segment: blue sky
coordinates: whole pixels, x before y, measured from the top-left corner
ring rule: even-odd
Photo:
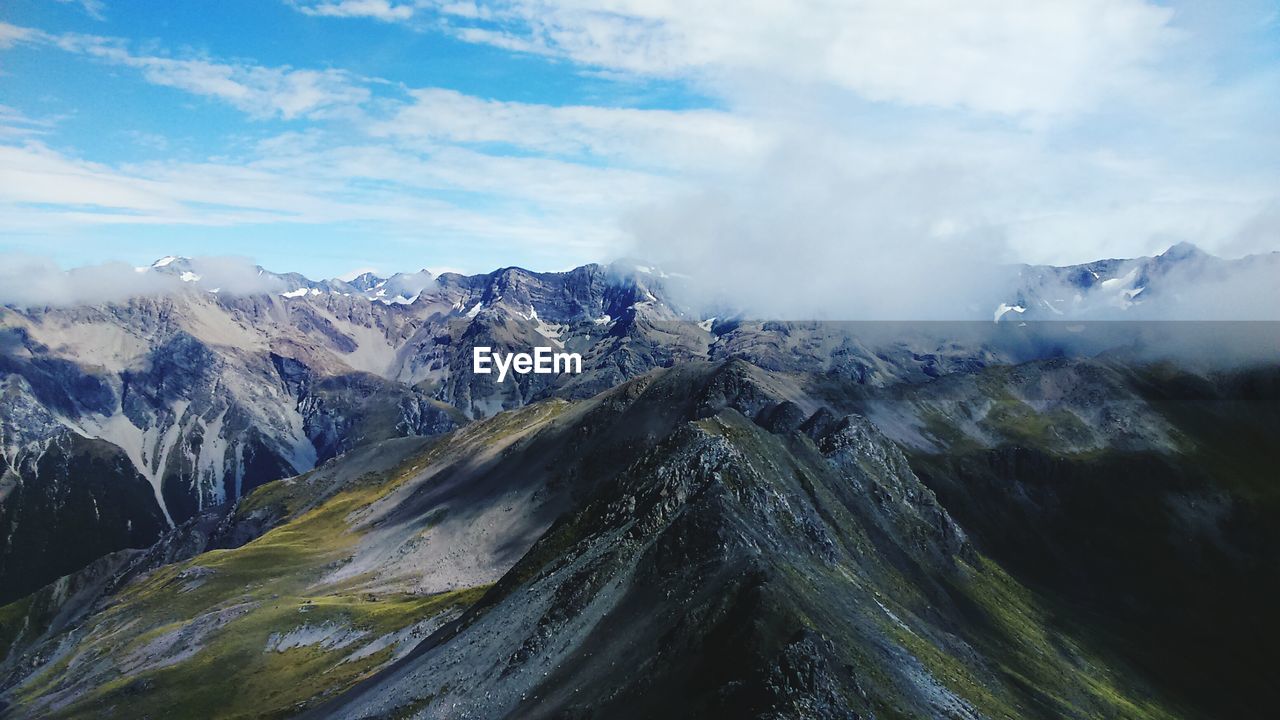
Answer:
[[[942,0],[847,1],[501,0],[228,0],[155,4],[112,0],[9,0],[0,7],[0,252],[49,256],[65,267],[118,259],[139,265],[164,254],[248,256],[270,268],[327,277],[368,268],[386,272],[424,267],[478,272],[509,264],[551,270],[624,255],[714,267],[717,256],[751,253],[800,273],[872,256],[884,267],[910,266],[917,256],[963,253],[1010,261],[1062,263],[1154,252],[1183,239],[1228,256],[1280,249],[1280,2],[1148,2],[1137,0],[980,0],[963,11]]]

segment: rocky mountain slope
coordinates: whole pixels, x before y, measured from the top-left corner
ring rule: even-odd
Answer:
[[[0,518],[6,530],[0,557],[26,557],[37,570],[45,553],[85,561],[122,547],[142,547],[155,540],[160,529],[237,498],[265,482],[298,473],[361,444],[388,437],[436,434],[549,393],[545,376],[526,376],[504,383],[470,373],[470,347],[486,344],[502,348],[546,344],[586,349],[602,343],[609,358],[598,362],[590,384],[601,387],[682,355],[678,344],[649,345],[637,359],[628,350],[627,331],[672,315],[640,282],[614,280],[606,268],[592,266],[568,273],[539,275],[513,269],[473,278],[447,276],[434,280],[431,293],[412,303],[381,302],[350,293],[296,294],[292,291],[238,295],[212,292],[195,279],[171,293],[101,306],[0,310],[0,363],[4,385],[0,446],[4,448],[4,474],[0,484]],[[98,481],[136,487],[139,475],[151,488],[150,498],[133,491],[105,501],[119,508],[93,516],[97,541],[79,548],[27,540],[30,525],[60,525],[50,509],[94,504],[84,484],[68,472],[37,472],[49,449],[83,445],[88,440],[128,461],[111,464],[113,476],[97,468]],[[20,574],[0,564],[0,600],[12,599],[71,569],[63,566]],[[176,272],[194,276],[181,259],[173,259],[148,272]],[[68,502],[48,500],[62,493]]]
[[[1052,624],[1050,606],[982,554],[918,478],[897,446],[861,415],[841,416],[817,405],[795,378],[734,361],[723,365],[689,364],[638,378],[584,402],[547,401],[462,429],[442,440],[385,441],[375,456],[359,451],[300,478],[268,484],[241,502],[228,524],[241,525],[268,511],[278,524],[247,543],[155,566],[128,561],[96,600],[63,601],[71,588],[97,588],[90,572],[5,609],[6,700],[18,714],[55,717],[148,716],[177,709],[190,716],[287,715],[306,709],[316,716],[816,716],[1172,716],[1165,699],[1116,660]]]
[[[466,422],[550,396],[586,397],[655,368],[689,360],[741,356],[767,363],[839,368],[875,383],[920,376],[1007,357],[973,344],[937,353],[936,340],[924,337],[914,349],[894,338],[892,355],[843,328],[704,320],[681,308],[667,285],[681,280],[629,265],[587,266],[568,272],[537,274],[511,268],[476,277],[422,275],[316,282],[295,275],[269,275],[234,294],[200,261],[166,257],[141,273],[172,279],[170,291],[104,305],[0,309],[0,381],[3,387],[0,439],[4,461],[0,485],[0,524],[7,542],[0,546],[0,600],[13,599],[109,551],[151,544],[162,530],[243,495],[266,481],[293,475],[361,444],[388,437],[438,434]],[[585,373],[573,376],[520,375],[499,384],[496,376],[471,373],[472,347],[523,350],[538,344],[583,354]],[[94,479],[79,483],[69,460],[42,474],[37,465],[87,444],[128,460],[94,465]],[[62,512],[80,519],[85,535],[38,538],[42,527],[59,527]],[[95,483],[128,488],[110,498],[89,493]],[[139,490],[139,475],[151,488],[150,498]]]
[[[467,426],[440,439],[404,438],[360,448],[300,477],[266,484],[238,503],[230,515],[193,519],[150,551],[117,553],[0,611],[3,698],[12,717],[276,716],[349,717],[1199,717],[1265,717],[1265,655],[1278,636],[1269,615],[1278,539],[1265,522],[1275,511],[1266,454],[1235,455],[1278,431],[1275,370],[1212,375],[1095,361],[1044,361],[872,388],[851,381],[841,394],[820,374],[770,371],[733,359],[653,371],[584,401],[550,399]],[[1064,418],[1089,420],[1084,434]],[[1231,692],[1204,692],[1225,679]]]
[[[1216,259],[1182,246],[1154,258],[1021,270],[1014,308],[968,323],[762,322],[683,306],[681,277],[626,263],[545,274],[513,268],[468,277],[425,273],[315,281],[261,270],[247,284],[204,261],[168,257],[137,273],[168,288],[119,302],[58,307],[0,307],[0,637],[8,701],[40,713],[90,715],[131,701],[127,692],[168,702],[190,679],[192,657],[268,675],[294,663],[233,644],[218,628],[270,630],[263,644],[319,658],[296,693],[279,693],[279,714],[327,703],[325,712],[358,714],[446,707],[418,691],[423,677],[455,678],[437,683],[432,696],[480,715],[569,714],[609,706],[621,715],[650,691],[581,664],[604,653],[600,633],[637,638],[619,666],[653,663],[654,683],[711,708],[782,716],[854,709],[860,716],[1252,715],[1267,680],[1265,650],[1242,650],[1234,637],[1272,637],[1276,323],[1088,323],[1088,317],[1154,316],[1194,300],[1210,280],[1274,278],[1276,258]],[[711,625],[744,610],[714,604],[721,597],[778,612],[778,626],[761,635],[706,635],[644,610],[663,583]],[[499,382],[470,372],[471,348],[525,350],[537,344],[582,353],[582,375],[521,375]],[[969,613],[984,602],[1032,615],[1059,654],[1033,676],[1004,671],[1047,652],[960,629],[1001,623]],[[895,639],[927,672],[905,676],[850,679],[841,668],[910,662],[886,644]],[[269,641],[290,616],[257,612],[332,602],[329,619]],[[707,655],[747,663],[688,687]],[[1083,298],[1060,316],[1040,300],[1075,286]],[[1121,306],[1098,299],[1120,285],[1145,288]],[[210,558],[248,559],[215,584]],[[498,641],[490,623],[524,634],[520,652]],[[879,634],[872,620],[894,617],[912,637]],[[935,666],[916,652],[941,654],[977,675]],[[205,647],[203,629],[229,642],[170,658],[169,649]],[[684,557],[706,575],[679,575],[667,564]],[[343,654],[363,639],[383,638],[366,656]],[[1202,669],[1201,654],[1245,658]],[[653,632],[684,650],[640,645]],[[840,651],[816,648],[812,628]],[[734,686],[775,688],[748,698]],[[548,679],[539,680],[528,658],[540,658]],[[574,684],[594,676],[603,695]],[[869,597],[887,608],[864,618]]]
[[[1115,337],[1080,346],[1085,334],[1067,338],[992,329],[987,323],[919,325],[751,322],[730,317],[708,318],[680,304],[682,277],[627,263],[540,274],[509,268],[478,276],[421,273],[322,281],[258,270],[249,282],[211,260],[168,257],[138,271],[151,293],[100,305],[0,308],[0,448],[0,527],[6,528],[0,551],[0,600],[12,599],[109,551],[153,543],[160,530],[240,496],[268,480],[290,476],[362,443],[401,435],[429,435],[552,395],[584,398],[654,368],[689,360],[743,357],[766,368],[831,373],[873,385],[925,380],[948,373],[1060,354],[1095,354]],[[1088,298],[1124,277],[1149,289],[1128,305],[1137,311],[1154,299],[1174,297],[1186,276],[1230,277],[1272,268],[1272,256],[1226,262],[1182,246],[1157,257],[1066,268],[1023,268],[1011,306],[995,319],[1058,317],[1033,300],[1068,284]],[[584,354],[586,372],[579,376],[523,375],[504,382],[470,372],[470,350],[480,344],[513,351],[541,344]],[[92,480],[73,482],[84,471],[86,440],[96,441],[93,456],[124,456],[93,465]],[[63,514],[78,517],[84,534],[43,533],[41,527],[60,527]],[[1067,316],[1086,317],[1109,304],[1087,300]],[[139,491],[138,475],[150,485],[152,500]],[[119,493],[92,492],[94,487],[122,487]]]
[[[1280,597],[1280,536],[1274,519],[1280,511],[1280,487],[1275,482],[1280,453],[1280,368],[1275,363],[1226,373],[1197,373],[1166,363],[1150,366],[1056,360],[988,371],[976,377],[947,377],[928,390],[900,388],[866,408],[881,426],[894,430],[921,476],[982,548],[1028,583],[1061,599],[1063,619],[1091,628],[1096,637],[1212,717],[1258,717],[1264,714],[1280,627],[1273,610]]]

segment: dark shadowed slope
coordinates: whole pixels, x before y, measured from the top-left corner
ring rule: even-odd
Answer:
[[[1211,717],[1266,717],[1270,713],[1273,676],[1280,649],[1280,523],[1280,374],[1274,366],[1224,372],[1194,373],[1169,365],[1135,367],[1113,363],[1058,360],[939,380],[936,387],[899,388],[891,401],[871,405],[883,426],[895,429],[909,449],[913,465],[980,547],[1026,582],[1057,599],[1060,616],[1121,655],[1162,686]]]

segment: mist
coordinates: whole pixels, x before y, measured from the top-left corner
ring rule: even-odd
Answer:
[[[628,252],[691,278],[672,287],[684,305],[707,317],[726,312],[757,319],[820,320],[990,321],[1001,303],[1017,304],[1025,270],[1007,234],[1014,216],[1008,204],[1018,182],[1014,170],[976,160],[973,153],[940,154],[905,153],[898,163],[881,153],[866,153],[837,140],[825,140],[817,127],[811,137],[786,143],[750,172],[738,177],[715,177],[675,200],[635,209],[622,222],[632,242]],[[1233,263],[1209,256],[1168,270],[1161,280],[1163,294],[1152,292],[1137,302],[1107,287],[1042,287],[1048,296],[1063,299],[1051,312],[1054,319],[1211,320],[1280,320],[1280,253]],[[1178,239],[1151,240],[1158,253]]]
[[[1280,253],[1273,252],[1265,255],[1254,255],[1229,265],[1224,263],[1215,268],[1212,263],[1197,263],[1176,267],[1165,277],[1165,283],[1174,290],[1150,303],[1133,306],[1133,319],[1208,321],[1230,320],[1249,321],[1280,321]]]
[[[123,302],[135,297],[163,295],[195,291],[240,295],[283,290],[283,285],[277,278],[263,273],[250,259],[234,257],[207,257],[183,259],[183,271],[188,273],[186,281],[177,269],[155,268],[137,268],[122,262],[110,262],[64,270],[50,259],[37,256],[10,254],[0,256],[0,305],[25,308],[66,306]]]
[[[746,177],[719,180],[672,202],[635,210],[624,223],[635,244],[631,252],[693,277],[682,300],[698,308],[731,307],[753,317],[832,320],[954,320],[988,316],[998,294],[994,291],[1009,280],[1011,253],[1001,231],[969,217],[975,188],[962,167],[941,162],[876,168],[861,167],[835,143],[795,143],[781,148]]]

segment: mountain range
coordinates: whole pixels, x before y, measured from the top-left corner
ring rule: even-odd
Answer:
[[[164,290],[106,302],[0,308],[0,651],[0,702],[13,717],[976,717],[1265,717],[1278,628],[1270,610],[1280,598],[1274,469],[1280,461],[1280,372],[1274,323],[1213,323],[1207,328],[1111,320],[1190,316],[1208,288],[1280,279],[1280,254],[1227,261],[1178,245],[1160,256],[1059,268],[1026,266],[979,321],[953,323],[770,321],[692,306],[683,287],[696,280],[629,261],[543,274],[510,267],[483,275],[412,273],[320,281],[258,269],[253,282],[232,289],[197,259],[166,257],[136,274],[165,279]],[[541,345],[582,354],[584,373],[497,378],[470,372],[472,347],[518,350]],[[1150,352],[1173,332],[1223,355],[1234,345],[1260,344],[1262,353],[1224,362]]]

